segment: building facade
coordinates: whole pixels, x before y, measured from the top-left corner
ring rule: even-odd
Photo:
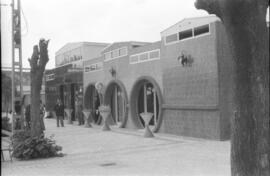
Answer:
[[[45,91],[46,95],[45,97],[46,101],[46,111],[52,112],[58,97],[64,104],[65,108],[71,109],[75,110],[75,100],[82,100],[83,94],[82,96],[83,88],[83,61],[87,59],[91,59],[100,56],[101,50],[105,48],[108,44],[104,43],[82,42],[77,42],[75,43],[68,43],[61,48],[61,49],[56,52],[55,60],[55,64],[56,68],[49,70],[45,71],[45,79],[46,87]],[[75,119],[74,110],[71,115],[73,122]]]
[[[75,109],[72,100],[78,89],[83,101],[84,109],[91,110],[94,122],[98,125],[102,124],[102,119],[98,113],[98,108],[102,101],[111,107],[111,114],[108,122],[121,128],[138,129],[144,128],[144,122],[140,116],[141,112],[150,112],[154,114],[149,126],[153,132],[165,133],[218,140],[227,140],[230,136],[230,120],[233,111],[232,88],[232,58],[224,27],[219,19],[215,15],[206,17],[192,18],[185,19],[168,28],[161,32],[161,40],[153,43],[131,41],[127,42],[117,42],[101,47],[96,56],[90,51],[81,59],[77,56],[70,59],[65,53],[84,51],[83,49],[75,50],[69,46],[57,52],[57,68],[47,72],[45,76],[55,75],[52,80],[46,79],[46,96],[47,104],[54,104],[56,97],[61,97],[68,108]],[[96,83],[103,83],[103,100],[101,100],[95,88]],[[76,74],[81,74],[74,80],[67,70],[74,68],[80,68]],[[79,62],[80,67],[74,65],[69,62]],[[66,70],[58,73],[59,68]],[[49,106],[51,111],[53,106]],[[79,89],[75,88],[78,84]]]
[[[95,89],[95,83],[100,82],[104,85],[104,103],[110,105],[112,110],[110,121],[111,125],[117,125],[124,128],[140,129],[144,127],[144,123],[140,116],[141,112],[150,112],[154,114],[150,124],[152,131],[157,132],[219,140],[224,140],[229,139],[230,133],[230,119],[232,115],[233,104],[232,97],[232,79],[230,75],[232,60],[225,30],[222,24],[218,18],[214,16],[206,16],[208,17],[193,18],[185,19],[161,32],[161,40],[153,43],[133,42],[123,42],[113,43],[103,50],[100,57],[84,61],[83,85],[84,93],[84,109],[92,109],[94,119],[97,124],[101,124],[101,120],[95,113],[100,103],[99,98]]]

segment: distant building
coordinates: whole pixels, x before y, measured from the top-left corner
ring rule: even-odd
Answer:
[[[83,87],[83,60],[94,58],[100,56],[101,51],[109,44],[104,43],[84,42],[76,42],[74,43],[68,43],[56,52],[55,60],[56,68],[49,70],[45,71],[46,89],[45,88],[46,96],[46,107],[47,111],[53,111],[53,108],[56,103],[57,98],[60,98],[64,104],[66,108],[75,109],[75,99],[82,99]],[[73,110],[72,116],[72,120],[75,120],[74,112]]]
[[[20,111],[20,107],[21,105],[25,106],[31,103],[31,97],[30,99],[31,93],[31,83],[30,72],[30,68],[23,68],[22,73],[22,80],[19,79],[19,72],[15,72],[15,81],[17,86],[15,88],[15,95],[19,96],[19,89],[20,91],[19,85],[18,87],[20,81],[22,81],[23,91],[23,100],[16,100],[15,103],[15,109],[16,111]],[[10,67],[1,67],[1,71],[2,75],[3,73],[10,77],[11,79],[12,75],[12,68]],[[45,102],[45,82],[44,79],[42,84],[41,91],[41,99],[44,104]],[[7,109],[11,110],[11,100],[9,105],[3,103],[3,100],[2,102],[2,107],[5,111]]]

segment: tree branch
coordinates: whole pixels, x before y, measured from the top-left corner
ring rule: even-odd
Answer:
[[[198,9],[205,10],[210,14],[214,14],[218,16],[219,17],[221,17],[221,11],[220,7],[219,0],[197,0],[194,5],[196,5],[194,6]]]
[[[47,47],[48,47],[49,40],[46,41],[45,39],[40,39],[39,43],[40,53],[40,57],[39,64],[38,64],[40,68],[42,68],[44,72],[44,70],[46,65],[49,60],[48,55],[48,51]]]
[[[33,48],[33,53],[31,57],[31,59],[28,59],[30,64],[31,70],[31,72],[35,72],[37,69],[38,65],[37,65],[39,58],[39,52],[38,47],[36,44]]]

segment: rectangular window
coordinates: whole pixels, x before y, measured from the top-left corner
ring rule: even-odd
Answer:
[[[88,72],[90,71],[90,67],[85,67],[85,70],[83,71]]]
[[[107,52],[109,53],[105,53],[105,59],[111,59],[111,52]]]
[[[46,81],[50,81],[55,79],[55,75],[53,74],[48,74],[50,75],[46,75]]]
[[[149,56],[150,58],[148,59],[152,59],[159,58],[159,51],[157,50],[158,51],[154,51],[150,52]]]
[[[188,29],[190,30],[187,30],[179,32],[179,40],[181,40],[192,37],[193,36],[192,31],[192,29]]]
[[[128,55],[127,54],[127,48],[125,47],[126,48],[121,48],[119,51],[119,55],[122,56]]]
[[[167,36],[166,37],[166,43],[169,43],[177,41],[177,33]]]
[[[142,61],[149,59],[148,58],[148,53],[143,53],[145,54],[141,54],[139,57],[139,60]]]
[[[137,55],[133,56],[130,56],[130,63],[137,63],[139,59],[139,56]]]
[[[117,49],[118,50],[113,50],[112,53],[112,58],[119,57],[119,50]]]
[[[207,25],[209,24],[205,25],[194,28],[194,36],[203,35],[201,34],[209,33],[209,25]]]
[[[90,71],[94,71],[96,69],[96,65],[95,64],[91,64],[93,65],[90,65]]]

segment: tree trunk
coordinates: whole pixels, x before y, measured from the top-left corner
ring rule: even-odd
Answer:
[[[43,78],[43,74],[45,70],[45,67],[49,59],[48,56],[48,49],[47,51],[48,43],[50,41],[46,41],[42,38],[39,42],[39,48],[36,44],[33,49],[33,53],[31,59],[28,59],[31,67],[31,111],[31,136],[33,137],[41,135],[43,131],[41,124],[40,111],[40,94],[42,83]]]
[[[257,176],[261,175],[270,176],[269,159],[270,154],[269,135],[269,35],[266,24],[266,10],[269,5],[269,1],[265,0],[197,0],[195,6],[200,9],[203,9],[220,17],[223,22],[228,35],[233,55],[234,67],[234,87],[235,115],[231,122],[232,129],[231,133],[231,172],[233,176]]]

